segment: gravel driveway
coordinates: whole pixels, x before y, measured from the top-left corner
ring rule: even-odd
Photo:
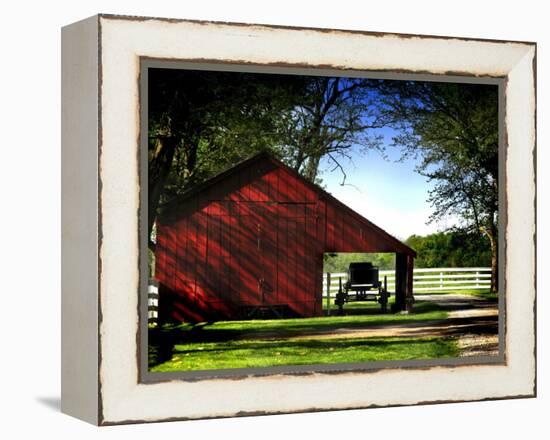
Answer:
[[[431,294],[429,295],[416,295],[416,302],[427,301],[437,304],[448,312],[448,318],[440,320],[397,323],[372,326],[366,329],[355,329],[345,328],[327,331],[320,331],[305,333],[298,336],[292,336],[284,339],[301,340],[308,339],[336,339],[344,337],[356,338],[375,337],[426,337],[435,336],[456,338],[461,350],[461,357],[498,355],[498,309],[497,304],[475,296],[462,294]],[[262,340],[271,338],[263,336]]]
[[[498,355],[499,350],[498,333],[498,303],[474,296],[461,294],[430,294],[430,295],[416,295],[417,301],[428,301],[436,303],[449,312],[449,324],[440,328],[442,335],[453,334],[458,337],[458,343],[463,357],[476,356],[489,356]]]

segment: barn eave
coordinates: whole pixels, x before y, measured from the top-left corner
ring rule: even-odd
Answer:
[[[160,219],[163,224],[169,224],[178,219],[182,212],[182,205],[186,205],[190,201],[196,196],[217,184],[222,182],[244,169],[264,161],[268,161],[275,166],[284,170],[320,196],[321,198],[343,210],[352,216],[364,227],[383,237],[395,247],[395,251],[411,255],[414,259],[416,256],[416,252],[404,243],[351,208],[317,185],[307,180],[297,172],[274,157],[271,153],[266,150],[248,158],[191,188],[164,205],[161,209]]]

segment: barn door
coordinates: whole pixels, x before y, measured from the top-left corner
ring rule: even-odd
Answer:
[[[276,230],[271,217],[275,215],[276,205],[266,202],[244,203],[239,216],[239,280],[241,286],[240,299],[242,303],[250,305],[267,305],[276,303],[275,291],[276,275]]]
[[[261,269],[261,276],[259,282],[259,291],[261,304],[268,305],[272,305],[277,304],[276,289],[276,283],[277,265],[276,261],[277,255],[277,234],[275,221],[277,212],[277,203],[261,203],[260,215],[261,217],[261,225],[258,231],[259,235],[259,245]]]
[[[243,305],[256,305],[260,304],[260,299],[259,282],[262,276],[260,260],[260,251],[259,234],[260,224],[256,216],[247,211],[245,215],[239,215],[237,231],[238,237],[238,273],[236,273],[235,290],[239,298],[239,302]]]
[[[292,303],[302,303],[301,307],[306,307],[304,303],[313,301],[315,290],[314,280],[315,268],[308,264],[313,261],[310,255],[316,245],[314,237],[315,220],[310,207],[305,204],[281,204],[274,202],[243,202],[238,202],[238,216],[233,217],[229,233],[231,243],[230,260],[232,264],[227,273],[218,272],[220,285],[228,281],[230,285],[231,298],[246,306],[269,305],[288,305]],[[310,312],[300,310],[304,315]]]
[[[314,204],[287,204],[280,207],[277,223],[277,291],[279,302],[287,305],[297,314],[301,316],[314,316],[316,287],[315,282],[316,269],[315,264],[318,246],[315,230],[316,225]]]

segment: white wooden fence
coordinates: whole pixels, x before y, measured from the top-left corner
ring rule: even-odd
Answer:
[[[157,323],[158,317],[158,287],[156,281],[150,281],[148,287],[148,321],[152,324]]]
[[[488,289],[490,286],[491,272],[490,268],[477,267],[475,268],[442,268],[414,269],[413,274],[413,293],[431,292],[467,289]],[[342,283],[347,282],[347,273],[324,273],[323,284],[323,295],[327,297],[327,280],[330,280],[330,287],[328,291],[331,297],[335,296],[339,288],[339,279],[342,278]],[[391,270],[380,270],[378,276],[382,283],[385,275],[387,277],[388,289],[392,293],[395,289],[395,271]]]
[[[437,292],[466,289],[486,289],[490,288],[491,268],[431,268],[429,269],[414,269],[413,274],[413,294],[425,292]],[[323,282],[323,296],[330,304],[330,299],[334,298],[339,288],[339,279],[342,278],[342,283],[347,282],[347,273],[324,273]],[[155,283],[148,286],[149,323],[155,323],[158,317],[158,288]],[[378,275],[382,283],[385,275],[387,278],[387,287],[390,292],[395,292],[395,271],[391,270],[381,270]],[[330,280],[330,287],[327,291],[327,280]]]

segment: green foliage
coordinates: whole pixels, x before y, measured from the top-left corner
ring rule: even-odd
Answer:
[[[432,181],[434,185],[428,196],[434,210],[429,220],[435,221],[450,215],[460,220],[457,228],[463,231],[485,234],[489,241],[491,252],[491,290],[495,293],[498,289],[497,277],[498,257],[498,148],[499,130],[498,87],[494,85],[404,81],[400,82],[384,82],[378,85],[384,102],[382,112],[386,113],[386,123],[393,126],[398,133],[394,138],[394,145],[403,149],[405,156],[411,155],[422,158],[417,171]]]
[[[310,181],[322,184],[318,171],[321,158],[328,157],[335,170],[340,169],[345,184],[346,170],[339,162],[367,149],[379,148],[381,140],[374,130],[388,125],[395,129],[394,145],[401,147],[405,155],[418,155],[421,159],[417,171],[436,183],[428,197],[434,209],[432,221],[449,215],[460,219],[461,230],[484,235],[489,239],[492,258],[491,264],[493,290],[496,290],[498,219],[498,87],[488,85],[328,77],[162,69],[149,69],[149,164],[148,207],[150,247],[154,248],[153,226],[161,206],[197,184],[259,151],[267,149]],[[487,261],[476,245],[461,246],[442,236],[429,241],[417,262],[420,267],[472,265]],[[324,259],[328,270],[344,271],[352,258],[362,258],[354,261],[371,261],[382,269],[393,268],[393,256],[376,255],[365,257],[338,257]]]
[[[361,78],[329,77],[305,77],[307,81],[304,98],[288,115],[286,133],[282,146],[286,156],[290,158],[289,165],[310,181],[321,184],[322,180],[318,175],[320,159],[327,155],[335,169],[339,169],[342,175],[342,184],[345,184],[346,172],[339,160],[349,159],[353,153],[379,147],[382,139],[371,130],[381,127],[378,118],[379,114],[375,103],[377,98],[372,89],[372,80]]]
[[[394,138],[394,145],[403,149],[406,155],[419,156],[421,160],[417,171],[436,183],[429,199],[435,209],[432,218],[435,220],[450,214],[455,215],[462,219],[465,225],[476,229],[487,228],[495,222],[498,202],[498,87],[489,85],[406,81],[402,82],[386,82],[381,85],[385,98],[387,122],[399,131]]]
[[[489,241],[486,236],[474,233],[456,232],[442,232],[423,236],[412,235],[404,242],[418,253],[415,262],[415,267],[420,268],[449,267],[487,267],[491,265],[491,251]]]
[[[370,80],[358,78],[337,78],[313,76],[285,75],[165,69],[149,69],[149,190],[148,194],[149,222],[148,227],[150,233],[162,205],[199,183],[260,151],[268,150],[307,179],[320,184],[318,169],[321,158],[328,155],[345,178],[345,170],[337,161],[350,155],[353,148],[362,150],[378,146],[380,139],[368,131],[379,126],[371,97]]]
[[[456,267],[491,267],[491,252],[489,240],[485,235],[460,231],[434,233],[426,236],[412,235],[404,242],[418,253],[415,262],[415,268]],[[395,254],[391,253],[325,253],[324,258],[323,272],[336,273],[346,272],[351,262],[370,262],[381,270],[393,270],[395,266]]]
[[[391,253],[324,253],[324,259],[323,272],[337,273],[346,272],[348,269],[350,263],[355,262],[370,262],[381,270],[390,270],[395,268],[395,254]]]
[[[420,268],[449,267],[489,267],[491,263],[491,251],[489,241],[485,235],[460,231],[434,233],[427,236],[412,235],[404,242],[418,253],[415,262],[415,267]],[[381,270],[391,270],[395,268],[395,255],[391,253],[326,253],[324,257],[324,271],[333,273],[346,272],[351,262],[371,262]]]
[[[302,76],[262,75],[248,73],[200,71],[165,69],[151,69],[149,73],[149,127],[150,175],[157,176],[156,169],[163,164],[157,161],[159,140],[171,139],[170,149],[174,153],[168,169],[157,170],[169,173],[163,184],[162,201],[167,200],[183,192],[191,186],[208,178],[261,150],[272,149],[279,145],[283,136],[284,118],[303,98],[306,85]]]

